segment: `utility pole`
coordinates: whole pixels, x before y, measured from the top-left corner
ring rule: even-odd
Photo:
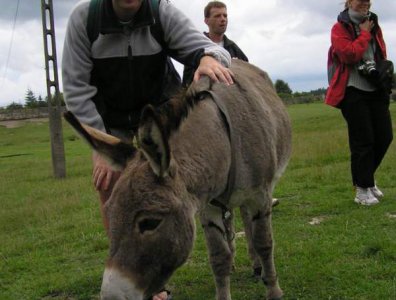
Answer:
[[[65,157],[62,128],[61,109],[57,63],[54,21],[53,7],[52,0],[41,0],[42,19],[45,57],[46,78],[50,129],[51,145],[51,149],[53,170],[55,178],[63,178],[66,176]]]

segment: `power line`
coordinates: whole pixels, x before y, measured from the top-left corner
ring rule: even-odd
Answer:
[[[11,54],[13,44],[14,36],[16,26],[17,16],[18,18],[19,6],[20,0],[17,0],[16,12],[15,12],[13,24],[11,36],[11,39],[8,51],[6,63],[5,68],[3,75],[2,81],[1,88],[3,88],[5,79],[7,74],[9,62]]]

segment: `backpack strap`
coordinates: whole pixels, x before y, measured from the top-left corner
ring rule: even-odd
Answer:
[[[152,10],[154,19],[154,25],[150,26],[150,31],[152,35],[155,39],[161,46],[164,50],[167,50],[168,48],[165,42],[164,37],[164,33],[160,20],[159,13],[159,9],[160,1],[162,0],[149,0],[151,5]]]
[[[94,41],[98,38],[99,34],[100,27],[101,21],[101,14],[102,4],[103,0],[91,0],[90,2],[88,15],[87,22],[87,34],[91,44],[92,45]]]

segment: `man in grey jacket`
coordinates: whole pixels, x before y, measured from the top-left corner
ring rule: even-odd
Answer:
[[[150,0],[102,0],[97,24],[99,33],[95,41],[91,41],[87,30],[88,15],[90,8],[90,2],[86,0],[78,3],[71,14],[68,24],[63,53],[62,69],[64,94],[67,107],[81,122],[100,130],[122,138],[132,139],[138,124],[141,109],[147,104],[159,105],[168,99],[178,88],[181,84],[178,76],[169,60],[169,56],[184,64],[193,61],[197,67],[194,77],[195,81],[205,75],[209,76],[212,80],[232,84],[232,72],[228,69],[231,59],[227,51],[212,42],[195,28],[190,20],[167,0],[157,2]],[[103,213],[103,207],[111,193],[112,188],[120,174],[112,170],[108,163],[93,152],[93,179],[95,187],[99,191],[102,214],[105,227],[108,231],[108,224]],[[166,292],[154,297],[153,300],[167,299]],[[160,24],[161,39],[158,38],[158,24]]]

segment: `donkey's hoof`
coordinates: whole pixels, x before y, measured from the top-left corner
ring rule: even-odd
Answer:
[[[255,282],[259,282],[261,279],[261,269],[262,271],[261,267],[256,267],[258,268],[253,268],[253,271],[251,276]]]
[[[282,300],[284,295],[282,290],[278,287],[276,288],[274,288],[267,293],[267,299],[270,300]]]

